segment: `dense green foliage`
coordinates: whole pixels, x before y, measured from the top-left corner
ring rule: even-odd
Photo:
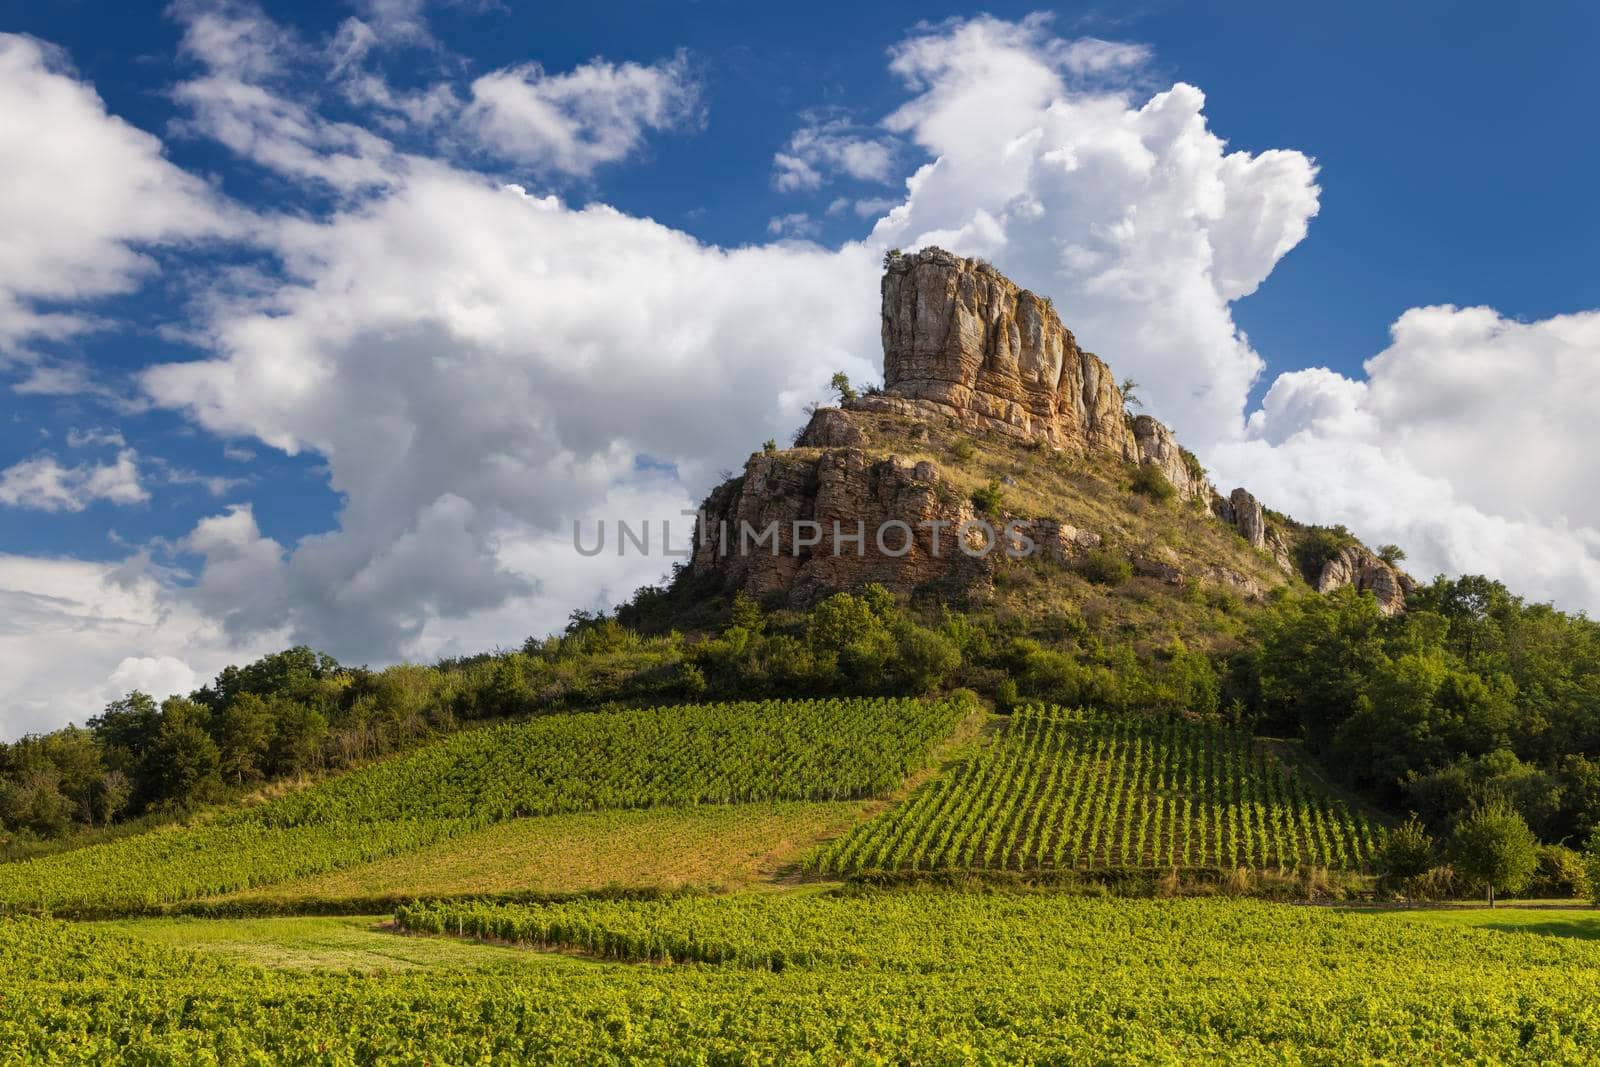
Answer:
[[[609,904],[581,903],[494,913],[461,912],[461,923],[553,934],[538,912],[560,918],[559,943],[628,958],[727,958],[727,965],[614,966],[528,953],[525,962],[454,971],[347,974],[269,972],[72,926],[28,920],[0,923],[0,1060],[23,1062],[272,1062],[276,1063],[917,1062],[1275,1063],[1592,1062],[1600,1037],[1600,945],[1577,938],[1458,928],[1399,917],[1215,901],[1097,901],[1062,897],[917,893],[844,898],[784,895]]]
[[[1132,576],[1127,556],[1102,546],[1079,564],[1098,600],[1038,615],[1025,628],[1003,610],[958,612],[936,602],[899,603],[880,587],[829,597],[808,611],[768,612],[748,597],[698,599],[717,607],[703,634],[644,636],[619,622],[674,613],[666,591],[647,588],[616,619],[577,614],[565,634],[492,656],[375,672],[347,669],[302,648],[223,672],[212,686],[158,706],[138,693],[114,703],[88,725],[0,746],[0,854],[26,855],[29,835],[53,836],[130,818],[152,819],[258,789],[267,782],[349,768],[477,722],[560,708],[729,698],[927,693],[969,686],[1008,708],[1036,701],[1122,712],[1193,713],[1304,741],[1324,767],[1398,816],[1415,810],[1431,834],[1443,839],[1466,812],[1499,799],[1512,805],[1542,842],[1581,844],[1600,822],[1600,624],[1519,600],[1485,578],[1440,579],[1411,593],[1405,614],[1386,619],[1369,595],[1288,593],[1247,609],[1238,598],[1197,584],[1161,600]],[[1298,532],[1332,552],[1349,536],[1335,529]]]
[[[1547,842],[1585,842],[1600,820],[1600,624],[1521,601],[1496,582],[1470,577],[1435,582],[1411,594],[1405,614],[1385,619],[1371,598],[1346,592],[1284,600],[1258,622],[1258,645],[1237,658],[1230,683],[1265,729],[1301,734],[1325,764],[1393,809],[1413,810],[1440,836],[1476,807],[1504,800]]]
[[[965,700],[931,702],[861,698],[798,702],[766,702],[556,715],[460,733],[434,745],[197,826],[175,827],[24,862],[0,865],[0,907],[106,912],[246,888],[325,871],[416,848],[489,822],[554,812],[762,800],[855,798],[886,792],[927,761],[931,750],[974,706]]]
[[[1363,819],[1316,791],[1237,731],[1174,719],[1139,719],[1033,707],[1014,713],[1003,737],[960,766],[925,785],[905,803],[828,846],[813,861],[818,870],[837,873],[906,869],[1051,869],[1363,867],[1374,845],[1374,833]]]

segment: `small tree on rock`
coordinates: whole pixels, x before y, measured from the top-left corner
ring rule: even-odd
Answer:
[[[1494,907],[1495,892],[1516,894],[1528,885],[1536,869],[1538,842],[1520,815],[1506,804],[1497,802],[1476,810],[1457,825],[1450,842],[1451,858],[1456,868],[1468,878],[1485,883],[1489,907]]]
[[[837,393],[841,402],[847,402],[856,399],[857,394],[846,373],[842,371],[834,372],[830,382],[830,388]]]

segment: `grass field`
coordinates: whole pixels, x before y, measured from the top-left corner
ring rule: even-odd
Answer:
[[[527,1062],[926,1062],[1272,1063],[1441,1062],[1593,1063],[1600,1045],[1600,945],[1582,937],[1471,928],[1416,913],[1372,914],[1227,900],[1098,900],[1043,894],[907,892],[840,895],[812,890],[651,901],[580,901],[550,906],[464,909],[461,922],[516,923],[569,952],[658,963],[609,963],[437,937],[401,937],[356,920],[74,924],[26,918],[0,920],[0,1062],[522,1063]],[[1568,927],[1594,915],[1562,915]]]
[[[288,917],[228,920],[187,918],[165,918],[114,920],[84,924],[90,928],[172,948],[194,950],[269,969],[356,971],[458,970],[510,966],[535,966],[548,960],[548,956],[477,942],[396,936],[388,916]]]
[[[771,879],[818,840],[845,832],[871,810],[862,802],[795,802],[772,805],[757,804],[557,815],[503,822],[411,853],[233,896],[237,898],[272,900],[337,900],[354,898],[583,891],[611,886],[672,888],[737,889]]]

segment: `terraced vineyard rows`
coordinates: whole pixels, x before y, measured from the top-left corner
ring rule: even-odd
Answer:
[[[413,850],[491,823],[527,815],[748,801],[853,799],[887,792],[928,761],[931,750],[975,707],[968,703],[885,699],[831,699],[740,703],[556,715],[461,734],[408,755],[366,767],[301,792],[202,825],[170,828],[26,862],[0,865],[0,912],[9,908],[105,914],[266,885]]]
[[[1015,712],[1003,736],[970,761],[927,784],[906,802],[822,849],[809,864],[822,873],[854,873],[869,870],[1038,869],[1363,868],[1376,844],[1373,827],[1339,803],[1310,788],[1240,732],[1186,721],[1107,717],[1087,712],[1035,707]]]

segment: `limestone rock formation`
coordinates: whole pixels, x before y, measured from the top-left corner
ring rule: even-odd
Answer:
[[[1358,591],[1372,593],[1384,614],[1393,616],[1404,609],[1406,595],[1415,588],[1414,580],[1361,545],[1354,544],[1346,546],[1325,563],[1314,585],[1320,594],[1351,586]]]
[[[1131,461],[1158,465],[1184,498],[1208,496],[1211,490],[1197,464],[1190,463],[1165,426],[1147,415],[1130,421],[1111,368],[1093,354],[1082,350],[1049,301],[1017,286],[983,261],[960,258],[938,247],[889,258],[881,289],[885,396],[859,398],[850,408],[948,416],[968,425],[1066,448],[1089,449]]]
[[[984,583],[993,561],[963,553],[956,542],[956,530],[975,515],[971,503],[940,492],[940,474],[934,462],[906,463],[893,456],[875,460],[857,448],[827,449],[813,459],[798,453],[758,454],[750,458],[744,475],[715,489],[704,504],[690,569],[696,574],[719,574],[725,583],[754,595],[785,593],[796,603],[808,603],[827,592],[878,582],[897,592],[910,592],[922,583],[947,578],[965,587]]]
[[[1232,522],[1246,541],[1256,548],[1264,548],[1266,544],[1267,532],[1264,510],[1257,499],[1241,486],[1233,490],[1228,499]]]
[[[987,264],[930,248],[888,258],[881,287],[884,388],[816,411],[792,450],[756,453],[741,476],[715,489],[704,504],[689,572],[756,595],[783,594],[796,605],[875,581],[900,594],[931,586],[967,594],[993,589],[998,568],[1009,565],[1005,552],[963,553],[956,535],[963,525],[991,517],[998,543],[1029,541],[1052,563],[1075,567],[1106,537],[1119,544],[1143,579],[1175,586],[1202,580],[1254,598],[1298,575],[1284,524],[1270,521],[1260,502],[1241,487],[1225,498],[1213,489],[1199,463],[1157,419],[1130,416],[1109,366],[1079,346],[1048,300],[1018,287]],[[1211,551],[1177,551],[1141,530],[1136,508],[1120,520],[1092,502],[1048,514],[978,516],[969,476],[947,480],[932,461],[911,462],[888,453],[894,445],[925,453],[953,433],[1026,441],[1042,465],[1079,456],[1106,493],[1126,493],[1117,484],[1119,463],[1154,465],[1185,500],[1210,504],[1210,512],[1275,561],[1279,574],[1262,568],[1250,553],[1213,541]],[[1347,586],[1373,591],[1386,612],[1400,611],[1411,580],[1358,545],[1331,559],[1315,582],[1322,591]],[[995,474],[1008,491],[1028,481],[1025,470]]]
[[[1252,547],[1264,550],[1270,554],[1279,568],[1286,574],[1295,574],[1296,570],[1289,548],[1280,534],[1267,523],[1265,510],[1258,500],[1243,487],[1238,487],[1226,499],[1217,494],[1212,499],[1212,511],[1226,523],[1233,526]]]

